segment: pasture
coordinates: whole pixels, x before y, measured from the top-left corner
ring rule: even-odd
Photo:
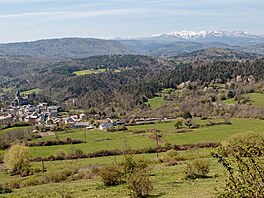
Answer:
[[[150,105],[152,109],[154,109],[161,106],[165,103],[165,101],[163,97],[155,97],[147,100],[149,101],[145,103]]]
[[[191,132],[181,133],[175,133],[174,122],[166,122],[134,126],[128,126],[128,131],[110,132],[95,130],[88,131],[81,129],[73,129],[67,133],[65,132],[56,132],[56,136],[51,136],[35,140],[33,141],[52,140],[58,138],[62,140],[67,138],[87,140],[87,143],[72,145],[63,145],[36,147],[29,147],[33,157],[46,157],[57,153],[63,151],[67,153],[75,149],[80,149],[86,153],[98,151],[106,149],[109,150],[121,150],[127,148],[136,149],[140,148],[155,147],[156,143],[150,136],[152,134],[151,129],[157,129],[161,131],[163,144],[168,143],[180,145],[204,142],[220,142],[237,133],[248,133],[252,132],[260,134],[264,134],[264,120],[252,119],[235,119],[233,118],[230,125],[223,125],[205,126],[195,129]],[[151,179],[154,183],[155,188],[150,197],[174,198],[175,197],[186,198],[203,197],[207,198],[214,197],[217,189],[221,189],[224,185],[226,177],[226,173],[220,164],[217,163],[217,160],[211,157],[212,148],[196,149],[186,151],[178,151],[178,163],[168,166],[163,161],[168,153],[160,153],[158,160],[155,154],[148,154],[134,155],[135,158],[140,158],[149,159],[153,168],[151,172]],[[100,197],[119,198],[128,197],[128,191],[125,185],[109,187],[105,187],[98,176],[95,175],[89,179],[85,179],[73,181],[69,179],[59,183],[52,183],[15,189],[13,193],[2,195],[2,197],[62,197],[62,194],[66,195],[69,194],[73,197]],[[2,165],[0,163],[0,183],[20,181],[22,183],[30,182],[33,178],[42,178],[44,174],[58,173],[66,169],[77,169],[81,170],[104,165],[123,162],[125,156],[109,156],[103,157],[58,161],[50,161],[44,162],[47,173],[38,173],[32,176],[21,178],[15,176],[11,176],[3,171]],[[186,180],[184,177],[184,172],[187,164],[195,159],[202,159],[207,161],[210,165],[209,178],[204,179]],[[37,170],[41,170],[42,166],[41,162],[32,162],[32,167]],[[203,120],[195,120],[195,122],[204,125],[209,121]],[[212,120],[218,123],[221,119]],[[136,131],[142,131],[142,133],[133,133]]]
[[[107,72],[107,69],[99,69],[97,70],[82,70],[73,72],[73,74],[78,75],[76,76],[87,75],[102,73]],[[117,73],[121,72],[121,70],[119,69],[115,69],[114,72]]]
[[[36,93],[34,94],[38,94],[42,92],[42,90],[38,88],[36,88],[34,89],[26,90],[21,92],[21,95],[31,94]]]
[[[244,96],[249,98],[252,102],[252,104],[260,107],[264,107],[264,94],[258,93],[251,93],[247,94],[244,94]]]

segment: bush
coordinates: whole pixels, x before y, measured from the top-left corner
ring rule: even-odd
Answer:
[[[138,170],[132,173],[129,173],[126,180],[128,187],[131,191],[131,195],[134,197],[139,198],[144,197],[149,195],[149,194],[153,189],[153,185],[151,180],[150,179],[150,175],[148,169],[144,169],[140,170],[138,168]]]
[[[60,182],[65,180],[71,176],[77,173],[77,170],[66,169],[64,170],[63,170],[59,172],[51,172],[47,173],[44,177],[44,181],[42,182],[47,183],[51,183],[51,182],[55,183]]]
[[[13,145],[6,153],[4,157],[4,162],[11,173],[12,174],[20,174],[21,176],[25,176],[29,174],[30,170],[30,161],[31,155],[28,149],[28,147],[21,145]]]
[[[30,178],[26,180],[22,183],[23,188],[24,187],[35,186],[43,184],[43,180],[42,182],[39,178]]]
[[[169,150],[165,153],[165,154],[162,161],[165,163],[166,163],[167,166],[173,166],[177,164],[178,158],[179,155],[177,151],[173,149]]]
[[[122,164],[123,169],[125,174],[133,173],[137,171],[137,170],[141,170],[149,168],[148,167],[150,162],[142,159],[138,160],[135,160],[132,155],[127,155],[125,156],[125,160]]]
[[[9,188],[1,184],[0,185],[0,194],[4,194],[11,193],[12,192],[11,188]]]
[[[241,156],[246,156],[245,149],[250,151],[250,153],[256,156],[262,156],[264,153],[263,149],[264,147],[264,137],[260,135],[252,133],[248,133],[244,134],[236,134],[232,136],[226,141],[223,143],[223,147],[229,155],[230,154],[238,154]]]
[[[182,129],[183,125],[183,124],[182,120],[179,120],[174,123],[174,127],[177,129]]]
[[[220,147],[213,153],[213,156],[218,159],[218,162],[221,163],[226,170],[229,176],[225,188],[223,192],[219,192],[219,197],[225,198],[230,197],[230,198],[245,197],[255,198],[264,197],[264,169],[263,160],[264,146],[263,137],[259,135],[251,133],[252,134],[239,134],[231,137]]]
[[[150,162],[145,160],[136,160],[130,155],[125,157],[125,162],[124,160],[123,167],[124,171],[127,185],[129,190],[131,190],[131,195],[135,197],[144,197],[148,195],[153,189],[153,185],[150,179],[150,167],[149,169]]]
[[[64,160],[64,159],[66,155],[66,153],[62,150],[58,150],[56,156],[55,154],[56,158],[56,159],[60,160]]]
[[[105,186],[112,186],[117,185],[123,183],[123,173],[121,167],[117,165],[110,165],[108,166],[104,166],[101,170],[100,168],[99,175],[100,177]]]
[[[209,172],[209,166],[208,162],[207,162],[203,160],[195,160],[192,162],[187,164],[187,167],[185,172],[186,176],[184,176],[188,179],[205,178]]]

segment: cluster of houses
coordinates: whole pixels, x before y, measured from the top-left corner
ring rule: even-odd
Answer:
[[[88,122],[88,115],[83,113],[78,115],[70,115],[66,114],[62,115],[63,110],[61,106],[50,106],[46,103],[41,103],[36,106],[30,105],[28,99],[21,97],[18,91],[9,108],[5,109],[1,109],[0,114],[0,125],[10,123],[16,121],[21,121],[29,123],[36,126],[37,128],[41,128],[42,130],[49,131],[62,124],[66,124],[71,127],[76,128],[84,128],[88,130],[97,127],[101,130],[106,130],[113,127],[118,126],[122,126],[126,124],[125,121],[120,120],[114,121],[110,118],[104,119],[100,119],[100,115],[94,115],[93,117],[96,121],[97,124],[95,125]],[[138,119],[133,119],[128,122],[130,123],[139,124],[143,124],[164,121],[170,121],[174,119],[168,118],[163,119],[155,118],[136,118]]]
[[[88,121],[88,116],[84,113],[77,115],[71,115],[67,117],[62,117],[60,114],[63,110],[61,106],[50,106],[46,103],[41,103],[36,106],[30,105],[28,99],[21,97],[18,91],[9,108],[5,109],[1,109],[0,116],[0,124],[7,124],[13,121],[20,121],[27,122],[38,127],[42,127],[46,132],[61,124],[66,124],[74,128],[85,128],[88,130],[96,127],[89,122]],[[117,125],[123,125],[126,123],[122,121],[114,121],[108,118],[104,120],[98,120],[99,124],[99,129],[104,130]]]

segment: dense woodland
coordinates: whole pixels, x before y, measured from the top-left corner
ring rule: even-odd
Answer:
[[[48,59],[50,60],[19,57],[2,57],[3,61],[1,66],[6,68],[2,74],[6,77],[1,79],[2,90],[12,87],[16,90],[26,90],[29,88],[38,88],[43,91],[39,94],[35,94],[31,101],[34,103],[46,101],[51,104],[62,104],[67,110],[76,109],[80,109],[85,111],[110,112],[106,115],[112,115],[117,116],[134,111],[138,112],[145,111],[149,107],[144,103],[149,99],[161,94],[162,90],[170,88],[181,91],[180,97],[167,97],[167,101],[175,101],[176,104],[189,101],[189,108],[193,105],[202,108],[213,109],[209,112],[214,112],[214,107],[210,108],[212,102],[222,101],[223,97],[222,95],[226,96],[229,91],[233,93],[232,97],[240,97],[243,93],[256,92],[263,92],[263,83],[260,83],[260,87],[245,91],[246,87],[258,82],[263,82],[264,72],[264,59],[253,54],[223,50],[201,50],[201,51],[189,54],[189,61],[185,60],[186,56],[178,57],[163,58],[135,55],[108,55],[91,57],[78,59],[58,60]],[[178,110],[171,111],[171,102],[167,102],[168,107],[164,108],[160,116],[173,116],[177,115]],[[210,87],[214,87],[210,94],[215,95],[211,101],[204,102],[203,99],[207,95],[200,90]],[[92,73],[88,75],[77,75],[73,72],[85,70],[97,71],[99,69],[105,69],[105,72],[99,73]],[[179,84],[188,82],[186,86],[179,88]],[[211,59],[206,60],[203,56],[209,56],[208,53],[211,54]],[[217,84],[222,84],[223,88],[216,87]],[[239,81],[236,80],[237,76],[241,78]],[[233,57],[232,61],[229,57]]]

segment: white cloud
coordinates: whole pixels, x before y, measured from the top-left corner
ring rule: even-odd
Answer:
[[[6,14],[0,15],[0,18],[5,19],[12,18],[31,17],[45,17],[45,19],[51,19],[49,20],[56,19],[66,19],[83,18],[101,16],[121,15],[135,14],[151,12],[156,12],[155,10],[137,9],[112,9],[111,10],[107,10],[87,11],[62,11],[58,12],[54,11],[36,12],[17,13],[13,14]]]

